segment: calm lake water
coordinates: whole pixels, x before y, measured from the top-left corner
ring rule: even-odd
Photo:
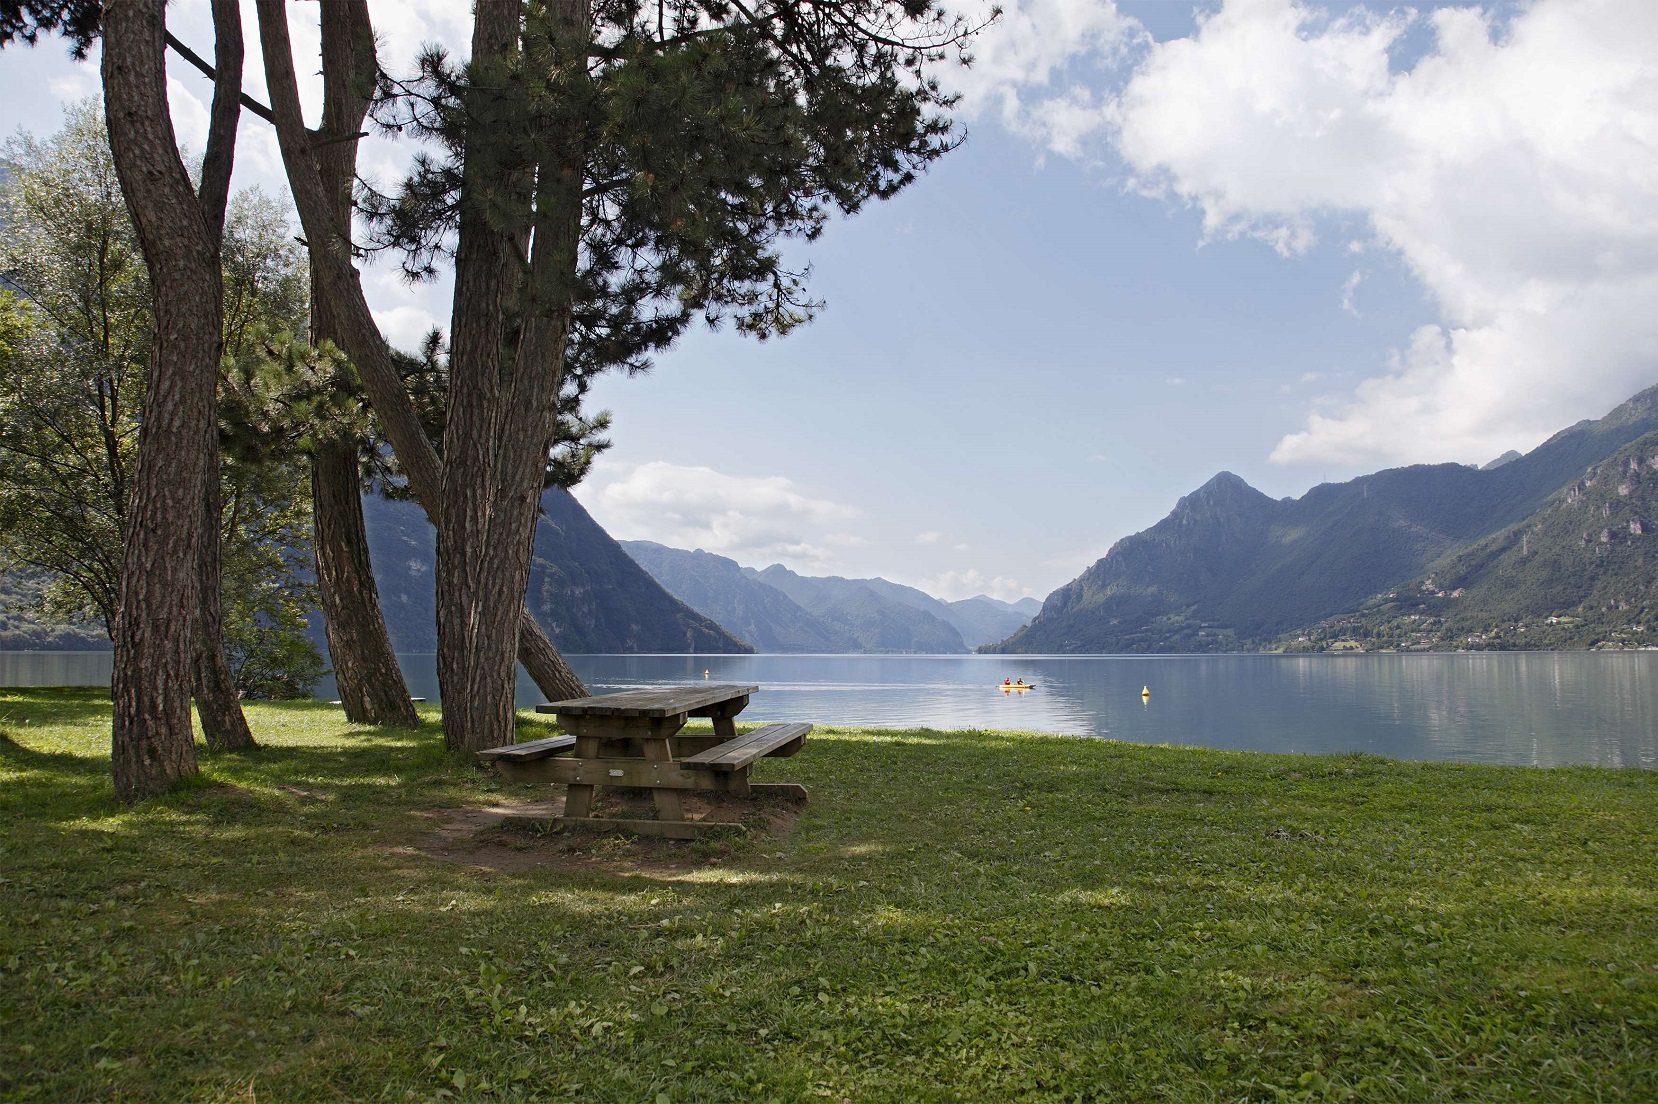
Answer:
[[[1003,729],[1092,735],[1138,742],[1295,752],[1364,751],[1398,758],[1545,765],[1572,763],[1658,768],[1658,653],[1481,653],[1448,655],[1048,657],[954,656],[570,656],[571,665],[595,693],[709,679],[761,685],[743,718],[864,726]],[[93,684],[109,680],[108,653],[0,653],[0,685]],[[413,695],[437,698],[434,656],[401,656]],[[997,689],[1002,679],[1022,677],[1037,688],[1012,695]],[[518,701],[527,706],[542,700],[539,690],[521,676]],[[319,697],[333,697],[330,681],[319,688]]]

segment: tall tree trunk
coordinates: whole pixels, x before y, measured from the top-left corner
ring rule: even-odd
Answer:
[[[362,506],[358,458],[355,448],[326,445],[318,448],[312,459],[312,486],[317,574],[329,647],[340,697],[347,719],[361,723],[415,727],[419,721],[388,637],[370,563]]]
[[[331,216],[331,207],[311,155],[309,138],[303,123],[283,0],[259,0],[257,5],[269,95],[287,175],[312,256],[314,271],[338,312],[344,347],[359,371],[382,426],[408,476],[411,488],[432,522],[437,524],[442,493],[442,462],[425,433],[362,292],[360,277],[351,262],[348,231]],[[520,593],[517,599],[519,657],[543,692],[556,699],[583,696],[585,689],[526,610]],[[445,693],[457,692],[464,700],[465,688],[445,686]],[[463,702],[446,701],[446,709],[465,706]]]
[[[222,497],[219,475],[218,436],[216,425],[209,440],[209,468],[203,503],[201,554],[198,559],[199,615],[193,670],[195,706],[208,747],[220,750],[246,750],[257,746],[243,712],[224,644],[221,555]]]
[[[445,709],[445,738],[450,747],[477,750],[512,742],[517,625],[503,613],[521,600],[527,585],[537,511],[549,445],[553,437],[577,261],[584,160],[578,134],[543,136],[551,148],[540,164],[520,167],[516,177],[502,168],[512,160],[486,121],[498,115],[490,101],[517,95],[515,87],[492,72],[518,55],[521,6],[516,0],[479,0],[475,7],[472,86],[466,94],[468,119],[456,256],[448,421],[444,444],[444,496],[439,525],[437,597],[440,676],[467,686],[465,711]],[[554,0],[524,35],[528,68],[580,80],[590,33],[586,0]],[[514,243],[512,226],[502,227],[488,212],[504,210],[536,214],[524,241]],[[508,316],[519,320],[516,333],[505,329]],[[526,265],[519,257],[526,244],[531,251]]]
[[[222,88],[216,88],[201,197],[196,193],[179,155],[166,95],[164,3],[160,0],[126,0],[105,9],[102,69],[106,114],[113,158],[147,263],[154,300],[154,341],[123,549],[121,596],[114,641],[112,773],[118,798],[127,802],[158,794],[197,770],[190,712],[191,671],[198,619],[200,560],[210,464],[205,442],[214,427],[216,377],[222,348],[222,292],[217,225],[221,229],[236,115],[222,111]],[[222,86],[240,82],[240,55],[233,66],[221,64]],[[234,2],[214,0],[216,29],[226,6],[234,16]]]
[[[355,447],[323,443],[312,456],[312,499],[317,577],[337,688],[347,718],[356,723],[417,726],[418,718],[390,642],[372,569],[362,508],[358,462]],[[350,227],[358,143],[355,138],[367,114],[376,76],[373,34],[366,0],[334,0],[321,8],[324,105],[313,157],[336,225]],[[319,279],[313,261],[311,287],[313,341],[347,345],[326,285]]]
[[[477,749],[512,742],[512,702],[496,684],[501,653],[515,654],[517,625],[480,608],[481,595],[494,589],[494,581],[478,577],[493,512],[507,305],[518,291],[518,275],[508,234],[491,226],[490,207],[497,205],[510,211],[527,185],[522,171],[509,171],[499,148],[507,136],[490,134],[480,125],[471,126],[466,139],[454,273],[449,371],[435,578],[439,678],[445,692],[444,729],[448,747]],[[521,7],[518,0],[477,0],[471,46],[471,87],[463,96],[469,120],[488,117],[492,101],[513,94],[504,70],[517,53]],[[451,688],[463,688],[457,702]]]
[[[207,460],[200,552],[198,560],[199,614],[193,660],[193,687],[197,712],[207,744],[216,749],[248,750],[257,746],[242,709],[227,656],[223,633],[222,571],[222,503],[218,431],[214,417],[204,444]],[[234,137],[239,115],[240,81],[244,53],[238,4],[221,0],[213,4],[215,35],[215,95],[208,148],[204,157],[198,202],[215,245],[215,265],[219,259],[234,151]]]

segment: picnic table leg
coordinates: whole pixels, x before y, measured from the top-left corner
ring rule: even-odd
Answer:
[[[658,821],[685,822],[681,796],[678,790],[665,787],[655,787],[652,791]],[[647,762],[668,763],[673,762],[668,735],[662,735],[642,740],[643,756]]]
[[[722,740],[734,739],[736,735],[735,716],[745,708],[748,703],[749,697],[745,696],[724,704],[710,715],[714,733]]]
[[[567,788],[564,817],[585,818],[591,816],[591,809],[596,787],[590,784],[570,784]],[[578,735],[573,754],[575,759],[593,759],[599,757],[600,743],[598,737]]]

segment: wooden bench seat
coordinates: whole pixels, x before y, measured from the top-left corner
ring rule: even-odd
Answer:
[[[528,762],[548,758],[574,747],[576,742],[575,735],[560,735],[526,743],[515,744],[479,751],[476,756],[480,759],[513,762]]]
[[[682,769],[721,772],[733,772],[745,768],[761,757],[793,755],[804,744],[806,735],[813,729],[809,723],[773,723],[723,742],[696,755],[680,760],[679,765]]]

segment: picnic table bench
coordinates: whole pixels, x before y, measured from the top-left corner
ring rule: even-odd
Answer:
[[[758,686],[702,683],[686,686],[643,689],[537,705],[537,712],[555,715],[564,735],[479,752],[509,780],[566,785],[565,815],[555,819],[561,824],[676,838],[695,838],[700,832],[734,825],[686,820],[680,791],[704,790],[736,795],[772,794],[805,800],[806,787],[790,783],[757,784],[748,780],[752,764],[765,756],[789,756],[801,749],[812,725],[798,722],[770,724],[738,736],[734,721]],[[652,793],[656,820],[604,818],[590,814],[597,786],[647,787]],[[713,734],[679,732],[692,716],[710,718]]]

